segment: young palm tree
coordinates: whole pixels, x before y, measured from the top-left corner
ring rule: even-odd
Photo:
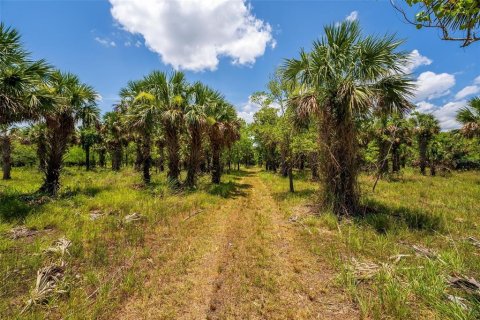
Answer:
[[[63,157],[66,151],[69,140],[74,132],[76,122],[80,120],[80,116],[84,113],[83,109],[95,103],[97,95],[93,88],[85,84],[81,83],[78,77],[70,73],[63,73],[59,71],[55,71],[51,76],[49,81],[50,85],[47,89],[54,98],[49,103],[45,103],[45,110],[42,114],[46,125],[47,145],[47,152],[45,174],[44,182],[40,190],[51,195],[56,195],[60,186],[60,173],[63,162]]]
[[[314,42],[312,52],[301,51],[300,58],[287,60],[283,67],[283,76],[295,86],[296,96],[292,98],[292,104],[296,106],[299,116],[315,116],[319,124],[319,136],[322,174],[325,204],[332,208],[336,215],[351,215],[358,214],[359,197],[357,182],[358,169],[357,164],[357,130],[354,122],[358,117],[368,115],[376,106],[376,97],[382,96],[387,92],[396,101],[407,100],[412,93],[413,87],[411,78],[403,73],[403,66],[408,62],[408,54],[396,51],[402,42],[395,40],[394,36],[374,37],[362,37],[358,22],[344,22],[339,25],[325,27],[325,35],[319,40]],[[405,112],[403,104],[392,104],[390,108]]]
[[[98,132],[99,124],[100,112],[99,108],[95,105],[88,105],[83,108],[80,111],[79,117],[81,122],[80,134],[80,138],[81,144],[85,152],[85,160],[86,170],[89,171],[91,166],[90,163],[90,152],[93,145],[99,141],[99,130]]]
[[[419,148],[420,164],[420,170],[422,175],[426,175],[426,167],[428,163],[428,151],[431,141],[435,135],[439,133],[440,129],[439,123],[437,119],[431,114],[425,114],[417,112],[414,112],[411,119],[414,129],[415,134],[417,138]]]
[[[221,179],[221,159],[220,159],[222,150],[231,146],[235,141],[239,139],[240,122],[237,118],[236,112],[233,106],[227,103],[222,98],[214,102],[211,102],[208,106],[207,112],[208,116],[208,134],[212,155],[212,183],[219,184]]]
[[[3,170],[3,179],[10,179],[11,175],[10,173],[11,167],[10,161],[11,145],[11,138],[9,135],[9,127],[14,123],[37,118],[38,114],[38,108],[37,89],[43,82],[49,72],[50,68],[43,60],[37,61],[30,60],[30,55],[22,46],[18,32],[14,29],[7,28],[3,23],[0,23],[0,126],[4,127],[2,138],[0,142],[2,146]]]
[[[465,136],[470,137],[480,137],[480,96],[472,99],[468,102],[468,106],[459,110],[456,117],[457,121],[463,125],[462,132]]]

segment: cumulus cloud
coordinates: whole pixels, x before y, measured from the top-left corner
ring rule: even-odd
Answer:
[[[253,101],[252,102],[252,97],[250,96],[247,102],[239,106],[237,106],[237,113],[239,117],[243,119],[248,123],[252,123],[254,119],[254,115],[256,112],[260,110],[261,106],[260,104]],[[277,113],[280,113],[281,108],[279,104],[275,102],[274,102],[269,105],[269,106],[274,108],[278,110]]]
[[[455,76],[451,74],[445,73],[437,74],[431,71],[427,71],[420,74],[416,82],[417,89],[415,95],[415,101],[429,100],[441,97],[449,94],[451,88],[456,84]]]
[[[407,73],[411,73],[419,67],[428,65],[432,64],[433,61],[427,57],[420,54],[420,52],[416,49],[411,52],[409,56],[410,58],[410,64],[405,67],[405,72]]]
[[[474,80],[474,84],[480,84],[480,76],[479,76]]]
[[[353,11],[344,19],[347,21],[352,22],[357,20],[358,18],[358,11]]]
[[[480,92],[480,86],[474,85],[470,85],[472,86],[467,86],[465,87],[456,94],[455,97],[456,100],[460,100],[471,95],[472,95],[476,94]]]
[[[102,45],[102,46],[107,47],[116,47],[116,45],[115,41],[113,41],[107,38],[95,37],[94,40]]]
[[[125,0],[109,0],[112,6],[111,13],[115,20],[128,32],[142,35],[145,40],[145,45],[154,52],[158,53],[164,63],[172,65],[176,69],[183,69],[196,71],[207,70],[216,70],[221,56],[229,56],[234,64],[245,65],[252,65],[258,57],[262,56],[268,46],[273,48],[275,44],[272,34],[272,29],[269,24],[255,17],[252,13],[252,9],[246,0],[192,0],[188,1],[176,0],[163,1],[157,0],[145,0],[141,1]]]
[[[461,125],[456,120],[456,115],[459,110],[467,105],[466,99],[461,101],[456,101],[447,103],[442,106],[438,106],[428,102],[422,101],[417,103],[417,111],[424,113],[430,113],[434,115],[438,119],[440,123],[441,129],[445,131],[447,130],[458,129]]]

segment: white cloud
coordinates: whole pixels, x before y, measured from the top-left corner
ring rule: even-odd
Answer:
[[[416,82],[417,88],[415,96],[415,101],[429,100],[441,97],[449,94],[451,89],[455,84],[455,76],[447,73],[437,74],[431,71],[427,71],[420,74]]]
[[[435,110],[436,106],[433,104],[425,101],[421,101],[417,103],[417,106],[416,111],[420,112],[421,113],[429,113]]]
[[[421,66],[423,66],[430,65],[433,61],[427,57],[420,54],[420,52],[416,49],[409,54],[410,62],[405,68],[405,72],[407,73],[411,73],[416,69]]]
[[[423,101],[417,103],[417,111],[424,113],[431,113],[439,120],[440,124],[442,130],[447,130],[458,129],[461,125],[456,120],[456,115],[459,109],[463,108],[467,105],[467,101],[463,100],[461,101],[456,101],[447,103],[442,106],[437,106],[429,102]]]
[[[113,41],[106,38],[95,37],[94,40],[102,45],[102,46],[107,47],[116,47],[116,43]]]
[[[460,100],[468,96],[479,93],[480,91],[480,86],[474,85],[470,85],[472,86],[467,86],[461,90],[455,95],[455,99],[458,100]]]
[[[480,76],[479,76],[474,80],[474,84],[480,84]]]
[[[217,69],[220,56],[229,56],[234,64],[247,65],[253,64],[258,57],[263,55],[267,46],[274,47],[275,41],[272,36],[272,30],[269,24],[255,17],[250,6],[245,0],[191,0],[187,1],[179,0],[171,0],[167,1],[151,0],[136,1],[128,0],[109,0],[112,6],[111,14],[126,31],[135,34],[140,34],[144,37],[146,46],[151,50],[159,54],[163,62],[171,65],[176,69],[184,69],[196,71]]]
[[[350,13],[345,19],[347,21],[352,22],[357,20],[358,18],[358,11],[354,11]]]
[[[248,123],[252,123],[254,119],[254,114],[261,109],[261,104],[252,101],[252,97],[250,96],[247,103],[237,107],[237,113],[239,117],[243,119]],[[277,113],[281,113],[281,107],[277,102],[273,102],[268,106],[277,109]],[[263,98],[262,101],[264,101]]]

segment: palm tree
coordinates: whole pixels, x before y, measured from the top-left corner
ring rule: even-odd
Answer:
[[[38,105],[37,88],[42,84],[49,72],[50,68],[44,60],[34,61],[30,60],[30,53],[24,50],[20,40],[20,36],[16,30],[7,27],[0,22],[0,126],[2,126],[4,134],[0,142],[2,146],[3,170],[3,179],[10,179],[11,175],[10,173],[11,167],[10,161],[11,145],[11,138],[8,133],[10,126],[14,123],[37,118],[38,114]]]
[[[324,203],[333,209],[336,215],[353,215],[358,213],[359,199],[357,180],[358,171],[357,132],[355,121],[358,117],[367,115],[375,109],[375,97],[381,96],[386,92],[397,101],[406,100],[412,95],[413,86],[411,78],[403,73],[403,67],[408,60],[408,54],[396,51],[402,42],[395,40],[394,36],[374,37],[375,36],[362,37],[358,22],[344,22],[339,25],[324,27],[325,35],[319,40],[314,42],[312,52],[308,53],[302,50],[298,59],[291,59],[284,62],[282,74],[295,87],[296,95],[291,99],[300,117],[315,116],[319,124],[319,137],[324,196]],[[391,104],[391,108],[402,112],[406,111],[404,104]]]
[[[193,101],[187,105],[184,118],[189,134],[189,145],[187,171],[187,177],[185,182],[186,186],[191,188],[196,186],[196,180],[199,169],[201,157],[202,143],[202,134],[207,123],[207,106],[210,104],[216,103],[221,97],[219,93],[198,82],[191,87],[191,93]]]
[[[107,112],[104,116],[104,122],[103,120],[105,142],[107,149],[111,154],[111,165],[113,171],[120,171],[122,160],[122,148],[124,144],[124,138],[123,125],[121,119],[121,115],[118,106],[111,112]]]
[[[434,136],[439,133],[440,129],[439,123],[435,116],[431,114],[425,114],[417,112],[414,112],[411,119],[414,129],[415,134],[417,138],[419,148],[420,164],[420,170],[422,175],[426,175],[426,167],[428,163],[428,156],[427,156],[430,143]],[[433,169],[432,174],[436,170],[431,166],[431,169]]]
[[[221,153],[223,149],[232,146],[235,141],[239,139],[240,122],[237,117],[236,112],[234,107],[226,102],[222,98],[214,103],[210,103],[207,110],[208,118],[208,134],[212,155],[212,183],[219,184],[221,179]]]
[[[463,125],[462,132],[465,136],[470,137],[480,137],[480,96],[472,99],[468,102],[468,106],[459,110],[456,117],[457,121]]]
[[[95,105],[88,105],[80,110],[79,116],[81,123],[80,134],[80,138],[81,144],[85,152],[85,158],[86,170],[89,171],[90,169],[90,151],[92,146],[99,141],[99,135],[98,131],[99,125],[100,112],[99,108]]]
[[[180,170],[180,144],[179,139],[183,123],[184,112],[187,101],[187,84],[184,73],[180,72],[173,72],[169,77],[165,72],[154,71],[144,78],[145,91],[154,96],[154,100],[153,104],[159,108],[160,120],[163,125],[168,154],[168,178],[170,185],[177,188],[180,184],[179,180]]]
[[[63,157],[66,151],[69,140],[74,132],[76,122],[80,120],[80,116],[84,113],[84,108],[90,106],[96,102],[97,94],[93,88],[81,82],[77,76],[70,73],[63,73],[59,71],[55,71],[50,77],[48,90],[53,97],[48,103],[44,103],[45,109],[42,115],[46,124],[47,136],[47,164],[44,172],[45,174],[44,182],[40,190],[51,195],[56,195],[60,186],[60,173],[63,162]]]
[[[128,86],[120,93],[121,97],[126,100],[127,108],[127,117],[126,115],[127,124],[137,132],[139,136],[137,143],[139,154],[138,159],[143,175],[143,180],[145,184],[149,184],[151,179],[150,171],[151,165],[151,160],[152,138],[158,118],[158,113],[159,109],[155,97],[151,94],[145,91],[145,85],[143,81],[138,81],[134,82],[130,82]]]

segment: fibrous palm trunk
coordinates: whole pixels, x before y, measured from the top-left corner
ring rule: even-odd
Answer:
[[[47,128],[47,148],[46,167],[44,171],[45,175],[44,182],[40,190],[50,195],[56,195],[60,187],[60,173],[63,163],[63,157],[67,148],[69,138],[74,129],[74,119],[68,113],[63,113],[57,118],[50,118],[46,120]]]
[[[151,137],[149,134],[145,134],[144,137],[143,141],[141,143],[141,154],[142,164],[143,176],[143,180],[145,184],[149,184],[151,180],[150,170],[151,164]]]
[[[99,152],[99,163],[100,167],[104,168],[106,164],[106,150],[104,149],[100,149]]]
[[[45,170],[46,166],[46,155],[47,151],[46,138],[44,134],[41,134],[41,135],[38,140],[37,145],[37,155],[39,159],[39,170],[43,172]]]
[[[11,143],[11,137],[7,134],[9,133],[5,133],[5,134],[1,136],[2,159],[3,180],[7,180],[11,179],[11,148],[12,150]]]
[[[400,171],[400,145],[398,142],[394,142],[392,145],[391,153],[392,161],[392,172],[394,172],[396,173]]]
[[[338,216],[355,215],[358,211],[358,205],[359,201],[357,181],[356,134],[352,119],[352,115],[348,107],[338,105],[334,107],[328,105],[322,109],[320,129],[321,153],[323,157],[321,166],[323,183],[324,197],[324,204],[332,208],[333,212]]]
[[[121,143],[115,143],[113,147],[112,154],[112,170],[115,171],[120,171],[121,167],[122,157],[122,147]]]
[[[192,125],[190,128],[190,132],[191,138],[190,142],[187,169],[187,177],[185,182],[187,187],[193,188],[196,184],[196,180],[199,169],[200,164],[201,148],[201,129],[199,125]]]
[[[309,158],[310,162],[309,165],[311,170],[312,178],[313,181],[317,181],[319,180],[318,165],[318,152],[311,152]]]
[[[180,161],[179,152],[180,148],[179,143],[178,134],[177,130],[175,126],[168,121],[165,126],[166,134],[166,140],[168,155],[168,168],[169,170],[167,174],[168,179],[170,184],[174,187],[178,187],[180,183],[179,184],[180,166]]]
[[[159,140],[158,142],[157,140],[157,148],[159,156],[157,166],[158,164],[158,167],[159,171],[163,172],[164,170],[165,155],[164,152],[165,144],[163,140]]]
[[[426,173],[427,159],[427,152],[428,140],[425,136],[421,135],[419,139],[419,145],[420,165],[420,170],[422,175],[425,175]]]
[[[212,144],[211,142],[212,154],[212,183],[217,184],[219,184],[221,179],[221,163],[220,158],[221,150],[219,143],[213,142]]]

